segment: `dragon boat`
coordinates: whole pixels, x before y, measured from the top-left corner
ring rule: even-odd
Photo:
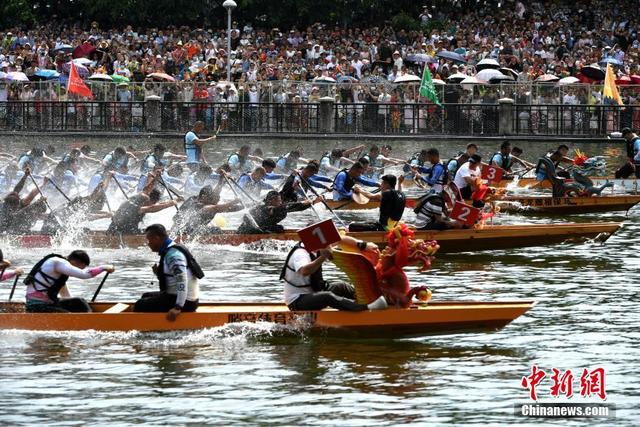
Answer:
[[[505,249],[556,244],[566,242],[582,242],[589,239],[597,239],[604,241],[619,229],[622,224],[615,222],[604,222],[602,223],[578,223],[503,225],[486,225],[482,228],[458,229],[439,231],[415,231],[416,238],[437,240],[442,253]],[[181,236],[184,241],[194,241],[203,244],[239,245],[271,240],[282,241],[298,241],[299,237],[296,230],[287,230],[282,233],[258,234],[241,234],[234,231],[223,231],[222,233],[200,236],[196,239],[191,239],[187,236]],[[89,247],[117,248],[122,247],[143,247],[147,244],[144,235],[115,235],[100,231],[91,231],[74,238],[74,243]],[[14,246],[33,248],[54,247],[65,241],[65,236],[55,236],[39,234],[0,237]],[[361,240],[375,243],[381,246],[386,245],[385,232],[355,232],[347,234]]]
[[[636,193],[640,192],[640,180],[635,178],[623,179],[618,179],[612,176],[607,177],[589,177],[595,187],[600,187],[608,183],[613,184],[612,191],[623,191],[629,193]],[[552,187],[551,183],[547,180],[539,181],[535,178],[521,178],[516,180],[508,179],[504,179],[494,184],[495,187],[501,188],[505,188],[512,184],[522,188],[539,189],[551,189]],[[573,182],[570,178],[564,181],[569,184]]]

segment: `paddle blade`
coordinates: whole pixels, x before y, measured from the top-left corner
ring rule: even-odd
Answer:
[[[226,226],[227,222],[225,217],[221,215],[216,215],[214,218],[213,223],[216,227],[220,228],[224,228]]]
[[[348,276],[356,291],[356,302],[360,304],[367,304],[373,301],[382,295],[377,284],[376,274],[373,266],[369,260],[359,253],[355,253],[338,250],[333,250],[333,261],[339,269],[343,271]]]
[[[355,203],[362,205],[366,204],[369,202],[369,198],[359,193],[353,193],[352,198]]]

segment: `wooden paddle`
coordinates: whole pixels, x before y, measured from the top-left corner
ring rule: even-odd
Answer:
[[[48,178],[48,182],[52,184],[55,189],[61,194],[62,194],[67,201],[70,202],[71,200],[59,187],[52,178]]]
[[[174,200],[172,192],[167,185],[164,180],[161,174],[159,175],[158,176],[159,180],[162,186],[166,189],[168,194],[171,201],[175,201]],[[173,207],[175,207],[177,212],[179,212],[179,208],[178,208],[177,204]]]
[[[17,274],[15,277],[12,287],[9,297],[8,301],[11,302],[13,296],[17,285],[18,280],[20,276],[20,275]]]
[[[95,292],[91,300],[92,303],[96,301],[97,297],[101,290],[105,282],[110,274],[108,271],[103,278],[101,282]]]
[[[129,198],[127,194],[124,190],[120,183],[116,177],[115,174],[112,174],[111,176],[116,183],[122,193],[125,197],[128,202]]]
[[[361,193],[356,193],[354,192],[352,196],[353,201],[358,204],[360,205],[364,205],[368,203],[370,200],[368,197]]]
[[[301,179],[314,194],[317,197],[321,197],[322,202],[324,205],[334,216],[340,223],[343,227],[347,228],[347,226],[344,222],[327,203],[324,198],[325,197],[320,196],[316,190],[309,183],[301,174],[299,175]],[[351,202],[350,200],[349,203]]]
[[[58,223],[58,225],[62,227],[64,225],[63,224],[60,220],[55,214],[53,210],[49,204],[46,198],[42,192],[39,186],[31,174],[29,174],[29,176],[41,197],[45,205],[50,211],[53,216]]]
[[[257,222],[246,205],[232,185],[230,181],[233,181],[235,185],[237,185],[244,193],[244,191],[232,178],[228,178],[224,173],[222,176],[231,190],[242,205],[244,210],[246,210],[248,218],[252,221],[251,225],[258,230],[261,230],[261,227],[258,226]]]

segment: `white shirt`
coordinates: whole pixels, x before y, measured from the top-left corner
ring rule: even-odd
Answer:
[[[310,255],[303,247],[295,250],[289,259],[285,273],[284,296],[285,303],[289,305],[297,299],[300,295],[313,293],[313,290],[310,286],[310,276],[304,276],[298,272],[302,267],[312,262]],[[297,287],[299,286],[308,286],[306,287]]]
[[[478,167],[474,170],[470,169],[470,163],[466,162],[459,168],[455,176],[454,181],[455,185],[461,190],[469,185],[464,178],[469,177],[474,178],[478,177],[480,171]]]

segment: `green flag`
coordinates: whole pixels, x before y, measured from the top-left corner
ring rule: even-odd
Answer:
[[[420,86],[420,96],[428,98],[432,102],[439,106],[442,106],[438,98],[432,78],[427,64],[425,64],[422,78]]]

